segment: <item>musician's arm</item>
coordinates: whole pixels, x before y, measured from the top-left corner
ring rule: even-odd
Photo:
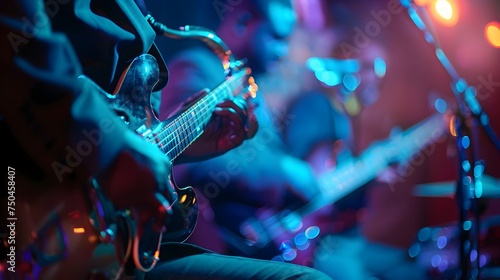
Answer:
[[[77,77],[82,73],[79,61],[70,43],[64,34],[52,32],[48,15],[44,12],[42,0],[25,0],[21,1],[3,1],[0,5],[0,61],[5,68],[0,78],[0,112],[8,126],[8,130],[19,143],[20,148],[28,153],[34,166],[45,171],[45,176],[51,178],[54,183],[82,184],[91,176],[101,177],[104,190],[119,207],[127,207],[141,205],[151,205],[151,209],[157,210],[164,202],[156,196],[158,188],[165,189],[164,194],[171,197],[167,180],[169,161],[160,153],[126,128],[122,122],[108,108],[93,86]],[[162,220],[165,213],[156,217]],[[30,26],[27,22],[33,23],[37,26]],[[140,186],[142,192],[136,192]],[[130,176],[133,180],[127,180]]]

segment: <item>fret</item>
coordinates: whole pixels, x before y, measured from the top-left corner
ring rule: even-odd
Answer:
[[[242,85],[247,72],[243,71],[239,71],[227,79],[215,89],[208,93],[184,112],[169,123],[163,122],[158,126],[159,133],[158,138],[160,139],[159,144],[162,150],[172,161],[177,157],[202,134],[214,111],[217,104],[223,100],[231,98],[234,91]]]
[[[191,122],[194,121],[189,119],[191,118],[186,118],[188,119],[184,125],[185,129],[185,137],[183,142],[183,146],[184,146],[182,150],[183,150],[192,143],[191,138],[194,132],[192,131],[191,126]],[[191,117],[188,115],[186,115],[186,117]]]
[[[181,118],[181,125],[180,123],[181,131],[180,137],[181,141],[181,145],[179,148],[179,154],[183,149],[183,147],[186,147],[188,143],[187,144],[187,139],[189,132],[187,125],[188,120],[188,116],[187,114],[183,114],[183,115]]]
[[[160,145],[161,149],[164,153],[168,151],[169,150],[171,138],[170,135],[166,135],[166,136],[163,142],[160,142]],[[164,134],[162,133],[159,134],[160,139],[162,139],[162,137],[160,137]]]
[[[167,139],[166,137],[166,142],[167,142],[163,147],[162,151],[166,154],[168,154],[168,151],[170,151],[172,147],[172,142],[171,144],[172,138],[173,137],[168,137]]]
[[[191,142],[191,138],[193,134],[193,132],[191,128],[192,123],[194,120],[190,114],[186,114],[186,121],[184,124],[185,132],[185,136],[183,144],[187,147]]]
[[[177,150],[178,144],[178,138],[175,134],[174,136],[173,141],[173,146],[171,150],[170,151],[170,158],[173,159],[178,152]]]

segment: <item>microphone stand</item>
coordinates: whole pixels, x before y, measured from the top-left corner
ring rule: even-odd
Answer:
[[[481,178],[484,171],[483,161],[478,159],[477,130],[478,125],[482,127],[497,150],[500,151],[500,140],[489,124],[489,117],[482,109],[476,97],[476,88],[468,85],[464,78],[460,77],[440,46],[437,37],[433,35],[416,10],[420,9],[429,24],[431,22],[425,8],[416,6],[409,0],[401,0],[402,6],[406,8],[410,17],[418,28],[424,32],[426,41],[434,47],[438,60],[451,78],[451,87],[458,104],[454,119],[455,139],[458,152],[458,165],[459,170],[456,185],[456,197],[459,210],[459,230],[460,246],[459,251],[460,269],[457,276],[461,279],[480,279],[480,255],[479,250],[480,214],[477,200],[481,196],[482,186]],[[473,220],[469,220],[472,211]],[[469,161],[468,152],[472,154]]]

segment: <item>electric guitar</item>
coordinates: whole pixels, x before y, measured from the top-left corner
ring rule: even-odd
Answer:
[[[329,206],[376,178],[379,174],[393,164],[407,164],[415,155],[440,139],[446,134],[447,122],[447,114],[436,114],[415,125],[407,130],[378,143],[373,144],[358,157],[338,164],[335,168],[320,174],[317,180],[320,190],[320,194],[305,205],[295,210],[287,209],[279,212],[263,210],[253,217],[246,220],[241,224],[239,234],[230,234],[232,242],[239,242],[238,247],[249,253],[271,246],[275,247],[280,254],[274,257],[282,260],[304,265],[310,265],[314,251],[314,242],[325,231],[333,231],[334,222],[325,216],[332,214]]]
[[[169,179],[178,197],[176,201],[171,201],[173,213],[165,225],[166,231],[161,233],[154,232],[150,224],[146,225],[142,238],[138,237],[135,223],[128,209],[116,209],[103,193],[97,179],[92,179],[85,188],[56,186],[43,188],[40,192],[28,191],[18,205],[18,216],[22,217],[23,223],[18,225],[18,240],[24,251],[18,254],[21,278],[46,279],[124,279],[125,264],[132,258],[135,266],[139,271],[146,272],[154,268],[158,260],[159,248],[162,242],[181,242],[188,238],[195,226],[197,218],[197,199],[192,187],[180,188],[176,186],[171,175]],[[248,68],[235,69],[220,85],[207,93],[187,109],[166,121],[159,121],[151,107],[150,96],[155,84],[159,81],[159,69],[156,59],[148,54],[143,54],[133,60],[122,76],[119,86],[112,95],[101,89],[88,78],[81,76],[82,81],[91,83],[105,98],[109,105],[128,126],[144,138],[146,144],[156,145],[172,162],[176,158],[202,134],[217,104],[224,100],[230,99],[239,94],[255,94],[257,88]],[[22,179],[19,184],[37,184],[27,179]]]

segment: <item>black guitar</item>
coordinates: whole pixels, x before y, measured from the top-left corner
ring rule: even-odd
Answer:
[[[112,95],[102,91],[111,107],[123,120],[129,128],[137,132],[148,142],[158,147],[172,162],[203,133],[205,127],[208,123],[217,104],[224,100],[229,99],[240,93],[255,95],[256,85],[249,76],[250,68],[237,70],[222,83],[180,114],[163,122],[159,121],[151,107],[150,95],[153,88],[159,80],[159,68],[156,60],[152,55],[144,54],[135,59],[125,73],[116,94]],[[172,202],[173,214],[166,225],[166,233],[154,233],[150,227],[146,227],[144,236],[140,240],[136,235],[134,238],[132,254],[136,267],[145,272],[150,271],[155,265],[158,259],[158,251],[161,241],[182,242],[188,238],[195,226],[197,217],[197,203],[194,189],[190,187],[182,188],[177,187],[171,175],[170,181],[178,195],[178,200]],[[99,189],[96,184],[94,188]]]
[[[188,238],[195,226],[197,218],[197,201],[194,189],[190,187],[180,188],[176,186],[171,175],[170,181],[178,197],[176,201],[171,201],[173,213],[165,224],[166,232],[158,233],[153,231],[150,224],[146,225],[142,238],[138,237],[135,223],[128,209],[116,209],[103,193],[97,179],[92,179],[86,187],[74,187],[58,185],[38,186],[44,183],[17,177],[17,183],[24,186],[35,185],[23,200],[19,201],[17,214],[21,221],[16,230],[18,245],[23,251],[23,257],[19,256],[19,263],[25,263],[32,268],[19,272],[21,278],[30,276],[36,279],[123,279],[125,266],[131,256],[138,271],[147,272],[154,268],[158,260],[159,247],[162,242],[181,242]],[[147,53],[134,59],[123,75],[118,87],[113,94],[107,93],[85,76],[80,77],[81,81],[91,83],[105,98],[108,104],[125,123],[145,140],[144,145],[154,145],[173,161],[202,134],[217,104],[224,100],[230,99],[239,94],[254,94],[257,88],[248,68],[235,69],[223,82],[181,113],[165,121],[159,121],[152,108],[150,100],[151,91],[159,80],[159,69],[156,59]]]

